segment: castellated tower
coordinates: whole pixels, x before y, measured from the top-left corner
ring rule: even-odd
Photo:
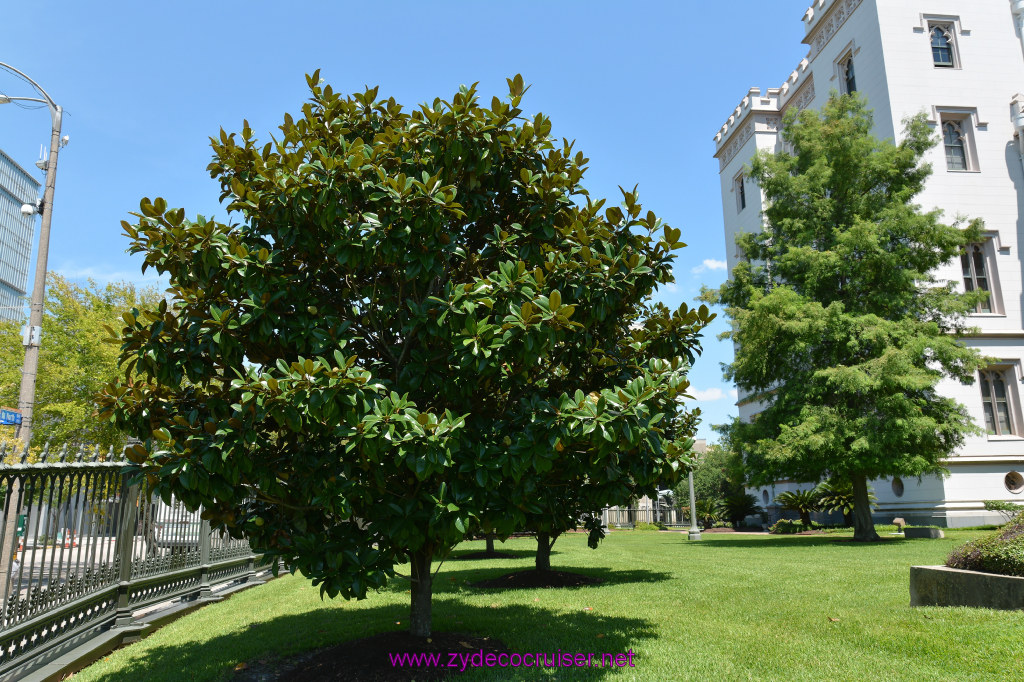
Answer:
[[[760,229],[763,200],[759,188],[743,174],[756,150],[779,150],[781,120],[788,108],[820,108],[832,91],[861,93],[873,111],[876,137],[899,139],[904,118],[924,111],[941,142],[925,156],[934,172],[917,201],[924,210],[941,209],[948,223],[960,216],[985,219],[985,239],[935,275],[940,278],[990,290],[990,300],[968,319],[982,333],[965,341],[999,362],[981,372],[974,385],[965,386],[948,379],[938,389],[965,405],[985,435],[969,438],[961,450],[948,460],[949,478],[885,479],[870,482],[879,501],[875,521],[887,523],[899,515],[909,522],[955,527],[1001,522],[1002,516],[984,511],[984,500],[1024,501],[1024,328],[1021,251],[1024,240],[1024,93],[1024,0],[815,0],[803,17],[808,54],[777,88],[750,88],[713,139],[719,164],[727,257],[730,275],[739,258],[735,235]],[[815,484],[780,480],[773,486],[749,490],[778,518],[773,498],[783,491],[810,487]],[[759,405],[739,392],[739,416],[746,421],[759,411]]]

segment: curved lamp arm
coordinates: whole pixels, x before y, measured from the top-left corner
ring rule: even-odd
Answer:
[[[52,122],[54,128],[59,128],[61,113],[61,107],[59,107],[42,87],[26,74],[14,67],[0,61],[0,67],[16,74],[24,79],[34,87],[38,93],[40,93],[44,99],[17,97],[4,97],[0,98],[0,103],[17,100],[41,102],[46,104],[50,110]]]

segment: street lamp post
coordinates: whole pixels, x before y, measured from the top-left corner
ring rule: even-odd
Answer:
[[[690,503],[690,514],[691,526],[688,533],[688,540],[701,540],[701,534],[698,526],[696,520],[695,495],[693,481],[693,473],[691,469],[688,473],[689,499]]]
[[[16,438],[21,439],[27,447],[32,439],[34,409],[45,292],[45,281],[58,153],[61,144],[62,108],[31,78],[19,70],[0,61],[1,68],[19,76],[32,85],[43,98],[0,96],[0,104],[21,101],[44,103],[50,111],[52,127],[48,161],[42,168],[47,175],[41,209],[42,221],[30,307],[29,325],[25,337],[25,351],[18,407],[22,415],[22,421],[16,433]],[[8,487],[7,498],[3,506],[6,516],[0,542],[0,602],[6,610],[12,568],[17,545],[16,530],[17,517],[20,511],[20,482],[16,477]]]
[[[8,103],[12,101],[28,101],[46,104],[51,114],[52,126],[49,156],[45,166],[46,180],[42,204],[42,220],[30,307],[29,327],[25,337],[26,344],[18,406],[23,419],[15,435],[27,445],[31,441],[33,429],[33,418],[38,366],[41,331],[45,294],[45,283],[54,191],[62,121],[62,109],[35,81],[19,70],[0,61],[0,67],[25,79],[41,94],[42,98],[0,96],[0,103]]]

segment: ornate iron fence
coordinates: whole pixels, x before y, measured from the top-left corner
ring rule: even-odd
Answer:
[[[30,464],[27,448],[19,455],[0,447],[0,498],[3,502],[3,523],[0,529],[0,680],[17,679],[97,637],[110,638],[111,631],[122,629],[128,635],[140,631],[133,614],[170,600],[214,601],[213,587],[226,583],[253,583],[257,571],[267,567],[246,541],[211,531],[209,523],[173,499],[167,505],[143,486],[127,484],[123,454],[83,449],[53,453],[45,448],[40,461]]]

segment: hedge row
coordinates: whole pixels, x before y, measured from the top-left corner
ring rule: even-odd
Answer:
[[[1024,576],[1024,515],[1019,515],[995,535],[969,542],[953,550],[947,558],[946,565],[953,568],[1016,576]]]

